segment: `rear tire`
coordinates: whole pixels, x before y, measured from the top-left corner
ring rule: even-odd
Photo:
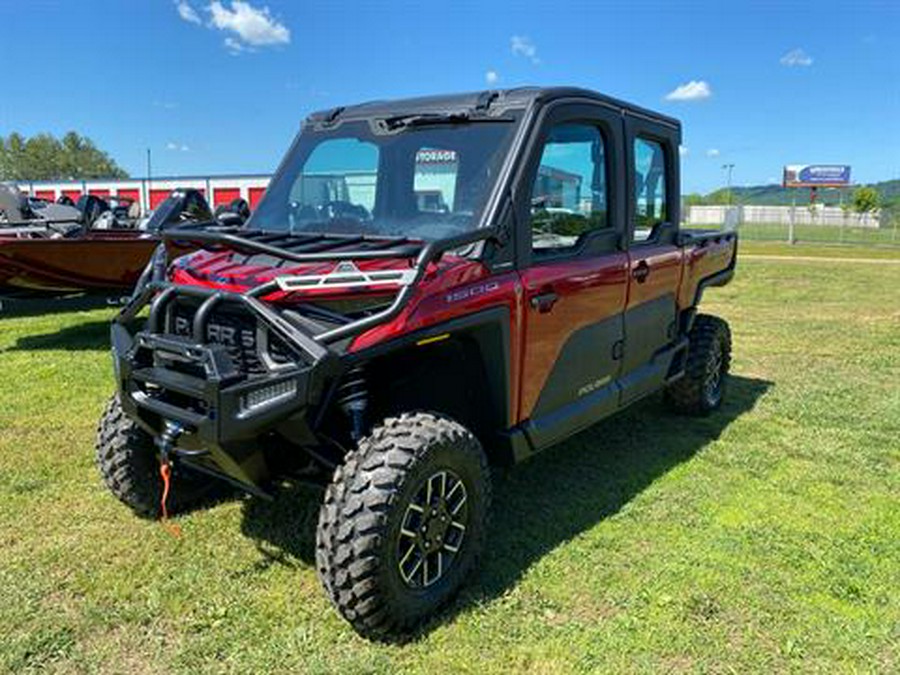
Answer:
[[[389,418],[371,432],[336,470],[320,510],[316,547],[317,572],[333,604],[358,633],[369,638],[384,639],[402,635],[428,618],[453,597],[478,561],[484,541],[491,493],[488,464],[480,444],[473,434],[460,424],[440,415],[420,412]]]
[[[731,357],[731,334],[727,322],[720,318],[710,315],[698,314],[695,319],[689,335],[689,343],[686,367],[684,375],[666,389],[666,398],[671,407],[681,413],[699,416],[706,415],[719,408],[724,397]]]
[[[154,518],[159,516],[163,484],[160,476],[157,449],[151,436],[126,415],[122,409],[118,393],[110,399],[99,423],[96,447],[96,461],[103,480],[110,491],[121,501],[142,517]],[[182,511],[197,503],[209,492],[213,482],[198,474],[176,467],[172,474],[170,493],[167,504],[167,510],[170,514]]]

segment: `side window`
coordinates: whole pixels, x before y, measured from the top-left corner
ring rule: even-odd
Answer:
[[[635,217],[633,242],[638,243],[649,240],[655,226],[667,221],[666,196],[666,167],[664,147],[658,142],[637,137],[634,143],[634,185]]]
[[[603,136],[598,128],[587,124],[561,124],[552,128],[544,146],[531,197],[531,217],[532,249],[538,256],[555,254],[575,249],[588,234],[611,226],[608,210],[608,195],[605,146]]]
[[[455,199],[459,165],[458,157],[456,151],[427,147],[422,147],[415,154],[414,189],[418,211],[432,213],[448,213],[456,210]]]

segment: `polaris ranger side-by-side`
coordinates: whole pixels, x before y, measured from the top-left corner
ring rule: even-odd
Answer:
[[[491,463],[520,461],[659,389],[680,412],[708,414],[721,403],[730,359],[730,333],[724,320],[696,312],[704,288],[728,283],[734,272],[737,241],[734,233],[679,231],[679,122],[584,89],[528,88],[357,105],[311,115],[286,155],[256,212],[243,227],[164,231],[163,238],[203,249],[169,263],[161,246],[111,330],[117,389],[100,423],[97,453],[102,475],[115,496],[144,516],[187,507],[221,478],[263,498],[292,477],[317,478],[326,486],[317,530],[316,561],[319,575],[336,608],[361,634],[379,638],[407,631],[449,599],[475,565],[486,539]]]

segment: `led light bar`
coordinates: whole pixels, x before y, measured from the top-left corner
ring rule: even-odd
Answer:
[[[293,397],[297,394],[297,380],[289,379],[274,384],[258,388],[245,394],[241,398],[240,405],[241,413],[246,414],[267,406],[277,401],[286,400]]]

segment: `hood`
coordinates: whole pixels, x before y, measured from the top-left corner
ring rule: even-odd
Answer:
[[[177,283],[204,285],[241,292],[279,278],[298,277],[324,277],[334,274],[346,274],[354,272],[366,273],[388,271],[404,271],[412,268],[413,259],[394,258],[354,261],[332,261],[297,263],[266,254],[249,255],[230,251],[220,252],[200,251],[175,260],[172,279]],[[330,292],[339,292],[343,290],[339,283],[328,284]]]
[[[217,252],[201,251],[180,257],[174,262],[170,271],[171,280],[177,284],[206,286],[239,293],[278,279],[295,281],[298,277],[303,284],[289,282],[290,290],[278,291],[266,297],[266,301],[292,303],[303,301],[357,298],[381,298],[394,295],[401,287],[401,273],[412,274],[415,260],[411,258],[391,258],[366,260],[295,263],[264,254],[249,255],[233,252]],[[448,254],[429,266],[421,283],[422,287],[430,290],[453,286],[484,275],[484,267],[479,261]],[[379,278],[390,272],[396,273],[388,276],[394,281]]]

